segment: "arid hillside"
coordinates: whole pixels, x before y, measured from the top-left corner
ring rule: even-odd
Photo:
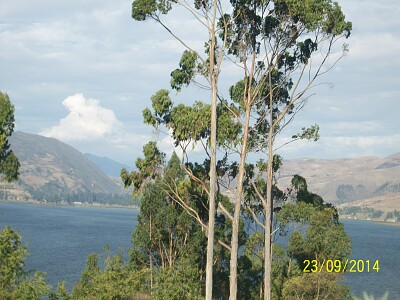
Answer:
[[[291,178],[294,174],[298,174],[307,179],[309,190],[322,196],[325,201],[336,204],[349,203],[353,203],[358,205],[364,201],[369,205],[389,207],[393,209],[400,206],[400,152],[384,158],[372,157],[349,158],[333,160],[311,159],[304,159],[288,160],[284,161],[283,165],[278,175],[280,187],[287,187],[290,183]]]
[[[2,195],[3,199],[7,193],[9,198],[20,198],[24,200],[43,200],[55,202],[63,201],[104,202],[111,198],[108,195],[115,197],[124,193],[123,187],[117,184],[115,180],[108,176],[76,149],[58,140],[37,135],[20,132],[15,132],[10,140],[11,148],[19,159],[21,165],[20,170],[20,178],[17,182],[10,184],[5,184]]]

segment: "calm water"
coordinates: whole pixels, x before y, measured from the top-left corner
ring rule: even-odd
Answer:
[[[388,225],[373,223],[365,221],[342,220],[345,226],[345,230],[352,240],[352,251],[350,259],[361,260],[369,260],[374,261],[379,260],[379,265],[380,269],[377,274],[375,271],[359,273],[347,273],[345,281],[350,287],[353,293],[361,298],[362,291],[368,291],[375,294],[375,298],[382,296],[385,291],[389,291],[389,299],[400,299],[400,226]]]
[[[27,262],[27,268],[47,272],[47,282],[55,287],[58,281],[67,281],[69,290],[79,279],[81,271],[85,268],[86,259],[89,253],[103,253],[105,243],[115,252],[120,247],[125,248],[125,254],[130,246],[131,233],[136,223],[137,211],[131,209],[42,206],[0,202],[0,229],[9,224],[13,229],[19,230],[23,237],[23,241],[29,243],[28,249],[31,254]],[[343,220],[346,230],[353,242],[353,250],[350,259],[379,260],[380,272],[348,273],[344,280],[350,287],[353,293],[359,297],[364,290],[381,297],[384,291],[390,291],[390,299],[400,299],[400,227],[377,224],[359,221]]]
[[[42,206],[26,204],[0,202],[0,229],[7,225],[21,233],[24,243],[29,242],[28,250],[31,255],[27,260],[26,268],[47,272],[47,282],[55,288],[58,281],[66,281],[69,289],[79,280],[81,272],[85,267],[87,256],[91,253],[104,253],[104,246],[109,245],[111,252],[115,253],[119,247],[123,247],[126,254],[130,246],[132,231],[135,225],[138,212],[132,209],[59,206]]]

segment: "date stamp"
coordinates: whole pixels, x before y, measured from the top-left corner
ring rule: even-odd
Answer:
[[[306,273],[315,273],[325,271],[329,273],[341,273],[346,272],[352,273],[375,272],[379,272],[379,260],[358,260],[350,259],[352,260],[346,259],[345,261],[337,260],[325,259],[321,261],[315,260],[303,260],[304,265],[303,272]]]

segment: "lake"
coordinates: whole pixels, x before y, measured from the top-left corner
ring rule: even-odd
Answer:
[[[7,225],[20,232],[23,237],[23,242],[29,242],[28,250],[32,254],[27,260],[27,268],[47,272],[47,282],[55,287],[58,281],[67,281],[67,287],[69,291],[79,279],[81,271],[85,268],[87,256],[91,253],[104,253],[104,245],[108,245],[114,254],[121,246],[126,254],[130,246],[131,234],[136,223],[137,210],[124,208],[75,207],[67,206],[42,206],[29,204],[0,202],[0,229]],[[349,273],[345,275],[345,282],[350,286],[352,293],[360,297],[363,290],[380,297],[385,291],[389,291],[389,299],[400,299],[400,286],[399,282],[400,272],[400,227],[353,220],[343,220],[347,234],[352,238],[353,249],[350,259],[379,261],[379,272]]]
[[[127,253],[131,243],[131,234],[136,223],[137,210],[124,208],[110,208],[66,206],[44,206],[28,204],[0,202],[0,229],[8,225],[15,230],[18,230],[23,237],[23,243],[28,243],[28,250],[31,255],[27,260],[26,269],[33,269],[47,273],[47,282],[55,288],[58,281],[67,281],[67,289],[71,290],[73,285],[79,280],[81,272],[85,269],[87,256],[92,253],[104,253],[104,246],[108,245],[113,253],[117,252],[120,247]]]
[[[350,237],[352,241],[352,252],[349,259],[362,260],[370,260],[374,262],[379,259],[379,272],[347,273],[345,277],[345,281],[350,287],[353,293],[359,297],[362,297],[362,291],[367,291],[374,293],[376,299],[381,296],[385,291],[389,291],[389,299],[400,299],[400,226],[382,224],[356,220],[341,220],[344,224],[346,232]]]

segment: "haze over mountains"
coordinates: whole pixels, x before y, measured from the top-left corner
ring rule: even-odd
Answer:
[[[7,191],[16,197],[38,200],[39,195],[43,199],[49,199],[53,197],[56,201],[75,200],[81,197],[85,201],[106,201],[111,197],[116,197],[113,201],[121,195],[125,204],[131,200],[131,193],[124,190],[119,179],[119,173],[122,167],[129,167],[106,157],[101,157],[88,153],[84,155],[72,147],[55,139],[21,132],[15,132],[10,140],[11,147],[21,162],[20,179],[17,183],[7,185]],[[289,187],[293,174],[298,174],[307,179],[309,190],[322,196],[326,202],[330,202],[334,204],[364,205],[379,208],[385,207],[393,209],[400,206],[400,152],[384,158],[372,157],[350,158],[331,160],[303,158],[305,159],[284,160],[282,167],[277,175],[278,183],[281,188]]]
[[[120,163],[110,158],[97,156],[93,154],[89,153],[85,153],[84,156],[92,162],[98,167],[106,174],[113,177],[119,178],[120,176],[120,172],[122,168],[126,168],[129,172],[133,169],[131,167],[125,164]]]

